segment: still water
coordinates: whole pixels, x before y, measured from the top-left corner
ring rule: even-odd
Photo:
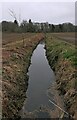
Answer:
[[[24,104],[23,109],[25,111],[31,112],[35,110],[40,108],[42,106],[49,106],[51,107],[51,110],[53,106],[54,105],[50,106],[48,95],[47,97],[47,91],[50,85],[55,81],[55,77],[53,72],[49,65],[48,61],[46,57],[46,50],[44,49],[45,45],[45,43],[41,42],[42,43],[38,44],[37,48],[35,49],[31,58],[31,63],[29,68],[28,71],[29,78],[28,85],[27,94],[26,92],[27,96],[27,99]],[[54,95],[50,96],[53,97],[53,96]]]

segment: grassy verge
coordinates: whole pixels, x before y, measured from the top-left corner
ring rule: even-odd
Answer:
[[[5,39],[7,41],[10,41],[10,43],[3,41],[7,44],[3,44],[2,56],[3,58],[2,67],[3,65],[2,70],[2,89],[3,95],[2,108],[2,112],[3,118],[9,118],[18,117],[18,114],[21,109],[23,105],[24,100],[26,97],[26,92],[28,85],[28,78],[27,73],[30,62],[30,59],[33,51],[36,46],[40,40],[42,40],[44,36],[40,33],[41,34],[34,34],[33,36],[33,34],[27,37],[25,37],[24,42],[24,48],[23,46],[23,42],[21,38],[18,42],[18,38],[16,41],[16,36],[14,36],[14,40],[11,41],[11,39],[10,39],[8,40],[9,36],[11,38],[11,37],[9,34],[7,38],[6,36]]]
[[[51,34],[47,34],[46,37],[46,42],[47,56],[50,65],[55,72],[56,76],[57,88],[60,92],[61,95],[63,95],[64,100],[67,111],[76,118],[77,116],[76,117],[77,109],[77,78],[76,74],[77,62],[76,51],[75,46],[64,41],[60,40],[55,37],[54,38]]]

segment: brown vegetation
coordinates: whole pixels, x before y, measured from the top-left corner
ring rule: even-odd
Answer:
[[[67,42],[72,43],[75,45],[76,43],[76,33],[74,32],[68,32],[62,33],[64,32],[60,33],[54,33],[52,34],[53,36],[58,38]]]
[[[3,33],[3,37],[2,42],[3,42],[2,55],[2,91],[3,95],[2,108],[2,113],[4,118],[12,118],[18,116],[18,113],[19,111],[22,107],[24,100],[26,97],[26,90],[28,85],[28,81],[27,70],[30,63],[30,59],[33,49],[35,48],[39,41],[43,39],[44,38],[43,34],[39,33],[41,34],[24,34],[24,47],[23,44],[22,35],[20,34],[7,34]]]

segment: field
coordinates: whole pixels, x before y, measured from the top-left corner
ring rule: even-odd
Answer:
[[[59,90],[60,94],[63,96],[66,107],[66,108],[70,114],[71,114],[75,117],[77,117],[76,115],[77,111],[77,101],[76,92],[77,88],[76,73],[77,62],[75,44],[74,46],[75,40],[75,33],[49,33],[44,36],[44,34],[40,33],[28,33],[24,34],[14,33],[3,33],[2,38],[2,85],[3,99],[2,103],[3,113],[3,117],[13,117],[18,116],[19,110],[22,108],[24,100],[26,96],[25,93],[27,89],[28,85],[28,78],[27,73],[26,75],[30,63],[30,59],[33,51],[39,42],[44,38],[45,38],[47,52],[46,52],[49,63],[51,67],[54,71],[56,75],[57,88],[55,89]]]
[[[68,33],[70,32],[66,33],[67,32],[63,33],[54,33],[52,34],[53,36],[63,40],[67,42],[71,43],[75,45],[76,43],[76,33],[74,32],[70,33],[72,32]]]

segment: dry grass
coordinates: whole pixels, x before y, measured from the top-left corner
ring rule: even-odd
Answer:
[[[23,35],[14,33],[8,34],[3,33],[3,38],[2,43],[3,41],[2,58],[2,88],[3,96],[2,107],[3,117],[7,117],[12,118],[18,116],[18,113],[22,106],[25,98],[26,98],[26,94],[25,93],[27,89],[28,83],[28,81],[27,70],[30,63],[30,58],[33,50],[41,39],[43,39],[44,35],[40,33],[34,34],[29,33],[25,34],[24,35],[24,47],[23,44],[22,36]]]

